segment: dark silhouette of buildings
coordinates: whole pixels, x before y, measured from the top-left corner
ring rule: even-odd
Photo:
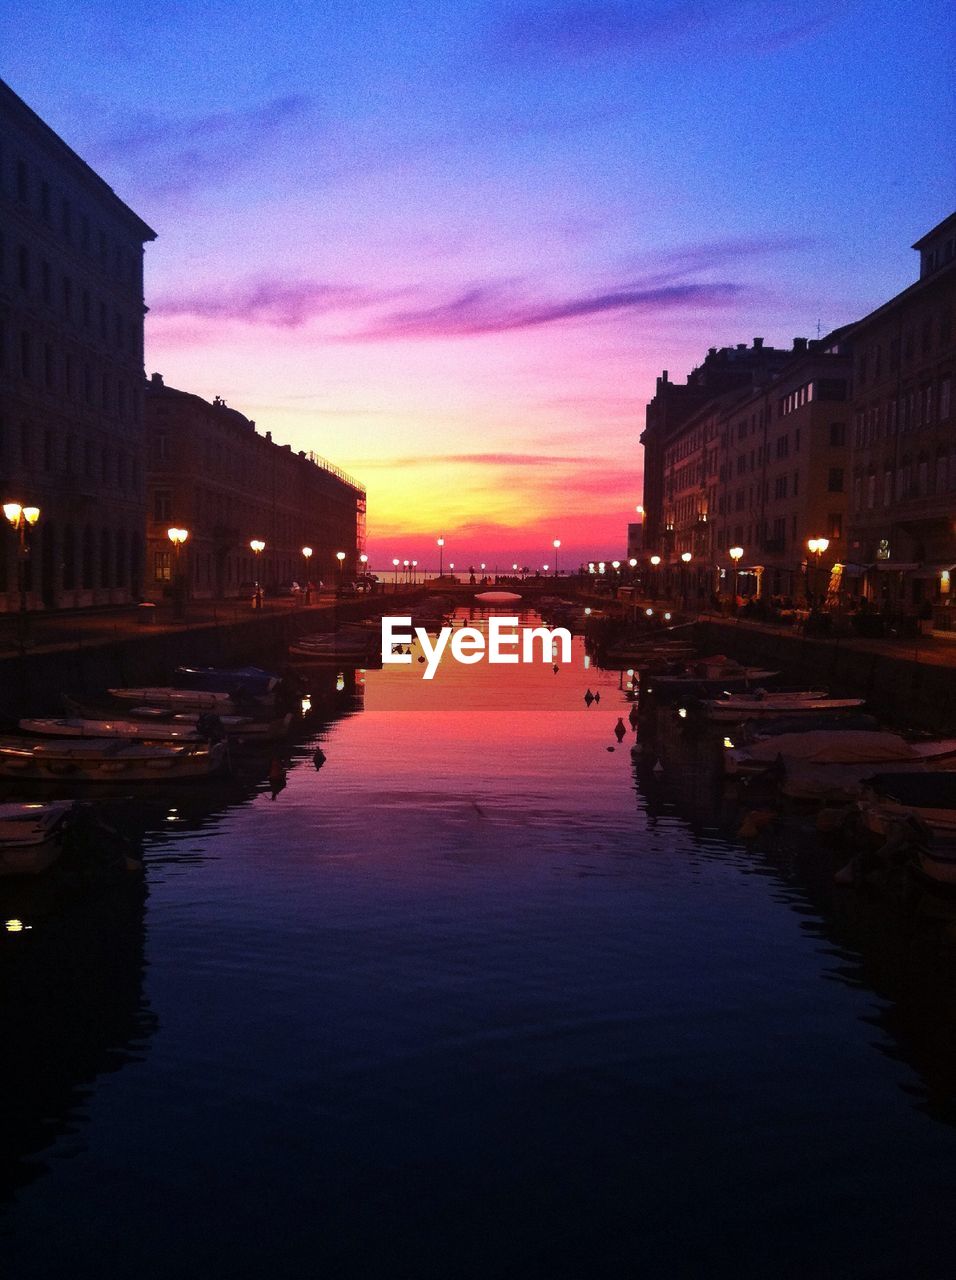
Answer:
[[[323,459],[274,443],[270,432],[259,435],[255,423],[217,397],[211,404],[197,395],[167,387],[156,372],[146,386],[145,413],[148,447],[147,594],[156,600],[172,591],[178,554],[192,596],[215,598],[247,594],[257,579],[267,588],[311,578],[333,584],[342,576],[355,575],[365,536],[365,493],[360,484]],[[189,537],[177,553],[167,533],[170,527],[188,529]],[[266,543],[259,565],[249,543],[254,539]],[[314,552],[307,564],[301,551],[306,545]],[[344,564],[338,561],[337,552],[345,552]]]
[[[145,483],[143,413],[143,247],[156,233],[4,83],[0,86],[0,502],[40,507],[41,517],[31,532],[22,568],[26,602],[30,607],[59,608],[128,601],[138,595],[142,581]],[[6,519],[0,522],[0,610],[18,608],[18,537]]]

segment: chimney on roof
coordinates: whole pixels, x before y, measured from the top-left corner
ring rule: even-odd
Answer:
[[[158,372],[154,372],[151,376],[150,382],[153,387],[160,387],[164,386],[164,382],[162,374]]]
[[[807,351],[808,341],[806,337],[795,337],[793,341],[793,351],[801,353]]]
[[[762,337],[754,337],[753,342],[753,348],[755,351],[763,348],[763,344],[764,340]]]
[[[272,435],[271,431],[266,431],[265,436],[266,441],[271,443],[272,439]]]
[[[708,350],[708,356],[712,357],[717,354],[717,347],[710,347]]]
[[[736,347],[737,351],[747,351],[747,343],[738,343]]]

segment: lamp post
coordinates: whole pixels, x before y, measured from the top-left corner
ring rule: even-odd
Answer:
[[[265,549],[265,542],[260,539],[252,539],[249,545],[254,554],[255,576],[255,585],[254,608],[261,610],[262,606],[262,595],[260,581],[260,575],[259,562],[262,551]]]
[[[174,547],[174,553],[175,571],[173,587],[174,617],[182,619],[185,615],[186,585],[183,575],[181,563],[181,549],[189,535],[189,531],[183,528],[171,527],[167,530],[167,535]]]
[[[559,573],[558,560],[558,554],[561,544],[561,539],[554,539],[552,544],[555,552],[554,561],[554,577],[557,578]]]
[[[344,564],[346,557],[346,553],[343,551],[338,551],[335,557],[338,562],[338,571],[339,587],[341,588],[344,584]]]
[[[305,604],[308,606],[311,602],[310,562],[314,550],[309,546],[302,547],[302,554],[305,561]]]
[[[36,524],[40,516],[40,508],[33,506],[22,507],[19,503],[6,503],[3,507],[4,514],[18,535],[17,564],[17,576],[19,596],[20,619],[19,626],[19,642],[21,651],[26,647],[26,614],[27,610],[25,564],[29,549],[26,532]]]
[[[439,555],[440,559],[439,564],[439,579],[443,578],[443,550],[445,543],[444,537],[440,536],[437,540],[437,545],[439,549]]]
[[[657,591],[659,567],[661,563],[661,558],[659,554],[655,554],[650,557],[650,565],[652,566],[651,583],[651,599],[657,599]]]
[[[410,562],[408,559],[404,559],[402,563],[404,579],[406,585],[410,585]]]
[[[398,573],[400,562],[399,558],[395,557],[392,561],[394,573],[394,588],[397,592],[398,580]]]
[[[412,569],[412,581],[413,585],[417,585],[417,567],[418,563],[417,559],[412,559],[411,563]]]
[[[686,610],[687,604],[687,567],[690,563],[692,559],[692,553],[686,550],[681,556],[682,567],[681,570],[681,593],[682,605]]]
[[[744,553],[743,548],[739,546],[730,547],[728,553],[733,562],[734,567],[733,604],[733,610],[736,611],[737,607],[737,596],[738,580],[739,562]]]
[[[824,537],[808,539],[807,545],[810,553],[816,556],[817,579],[819,580],[819,571],[823,554],[827,549],[829,545],[829,539]],[[808,557],[807,566],[807,580],[806,593],[809,606],[811,591],[810,562]]]

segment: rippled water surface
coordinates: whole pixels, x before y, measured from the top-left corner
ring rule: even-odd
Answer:
[[[629,709],[617,673],[586,671],[579,640],[568,667],[449,667],[427,686],[419,664],[363,673],[315,672],[324,715],[291,751],[284,787],[271,797],[269,761],[242,762],[239,781],[140,800],[120,816],[145,831],[146,890],[3,889],[4,911],[30,927],[2,937],[5,1141],[0,1232],[3,1274],[75,1276],[947,1276],[953,1274],[953,984],[956,908],[917,895],[892,903],[830,889],[831,859],[807,826],[745,849],[706,750],[679,740],[662,744],[664,777],[634,760],[612,731]]]

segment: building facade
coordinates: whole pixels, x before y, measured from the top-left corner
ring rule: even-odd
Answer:
[[[145,508],[145,440],[143,424],[143,250],[156,233],[5,84],[0,81],[0,502],[39,507],[40,517],[23,542],[5,519],[0,530],[0,608],[63,608],[125,602],[139,597],[143,580]]]
[[[848,408],[850,365],[844,330],[818,342],[797,338],[791,350],[764,348],[762,343],[725,350],[735,361],[725,359],[719,376],[710,380],[710,394],[672,424],[661,446],[659,491],[644,498],[657,500],[657,539],[646,547],[661,557],[657,573],[666,590],[699,599],[726,590],[735,577],[744,581],[747,594],[802,598],[825,591],[823,564],[807,550],[809,539],[827,538],[830,560],[845,554],[848,471]],[[728,554],[733,546],[743,550],[736,562]],[[720,367],[712,350],[707,359]],[[696,370],[691,385],[700,388]]]
[[[324,460],[273,442],[270,432],[260,435],[253,422],[218,398],[211,403],[198,396],[166,386],[160,374],[153,374],[145,389],[145,416],[148,447],[145,593],[155,601],[169,595],[177,578],[187,583],[189,595],[199,598],[224,598],[251,594],[257,581],[268,591],[307,578],[332,584],[357,572],[365,538],[365,493],[360,484]],[[170,527],[187,529],[189,537],[178,552],[167,534]],[[254,539],[266,545],[258,557],[249,545]],[[308,562],[302,555],[303,546],[313,549]]]
[[[851,557],[867,567],[861,591],[875,605],[890,612],[913,612],[925,607],[950,610],[952,573],[956,572],[956,420],[953,407],[953,379],[956,372],[956,217],[954,213],[912,246],[920,253],[920,279],[853,326],[854,371],[851,410],[852,445],[849,528]]]

